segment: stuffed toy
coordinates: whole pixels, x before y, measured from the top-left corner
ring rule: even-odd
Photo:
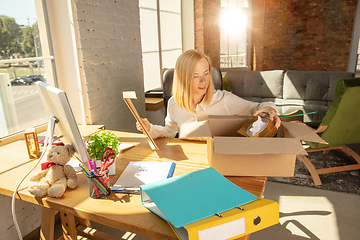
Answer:
[[[67,187],[72,189],[76,188],[77,184],[77,177],[75,169],[70,165],[65,165],[68,163],[75,152],[74,148],[71,145],[67,144],[63,146],[54,146],[49,152],[47,156],[47,162],[41,163],[41,168],[42,170],[35,173],[31,176],[30,181],[37,181],[28,187],[29,192],[37,197],[42,197],[47,194],[51,197],[61,197],[65,191]]]

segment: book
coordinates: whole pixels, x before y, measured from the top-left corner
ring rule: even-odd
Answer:
[[[176,164],[173,162],[160,162],[154,161],[150,162],[134,161],[130,161],[126,168],[112,187],[112,192],[129,193],[140,193],[140,186],[162,180],[172,177]]]

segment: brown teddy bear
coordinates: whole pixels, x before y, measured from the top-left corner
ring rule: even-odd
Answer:
[[[30,180],[37,182],[27,188],[29,192],[37,197],[41,197],[47,194],[51,197],[61,197],[65,191],[67,187],[72,189],[76,188],[77,184],[77,177],[75,169],[71,165],[66,165],[71,159],[75,152],[74,148],[68,144],[63,146],[54,146],[49,152],[47,156],[47,162],[41,163],[41,168],[42,170],[35,173],[31,176]]]

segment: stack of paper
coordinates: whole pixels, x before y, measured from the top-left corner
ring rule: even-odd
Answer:
[[[147,184],[166,179],[172,176],[175,168],[175,163],[171,162],[151,162],[131,161],[125,169],[119,178],[113,186],[111,190],[115,192],[124,192],[139,193],[140,187],[142,185]]]

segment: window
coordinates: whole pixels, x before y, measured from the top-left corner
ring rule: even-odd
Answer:
[[[38,80],[47,82],[51,84],[53,81],[52,75],[46,75],[46,69],[51,68],[53,57],[47,52],[42,52],[40,33],[38,29],[45,26],[44,19],[37,19],[34,0],[13,0],[0,2],[0,28],[3,38],[0,38],[0,138],[23,130],[27,128],[36,126],[44,123],[48,121],[46,113],[36,88],[33,82]]]
[[[144,82],[145,91],[162,87],[161,74],[161,70],[164,68],[174,68],[177,57],[182,53],[181,15],[181,0],[139,0],[141,31],[141,37],[143,60]]]
[[[250,64],[250,34],[248,34],[249,27],[250,23],[249,12],[249,0],[221,0],[221,4],[220,43],[220,68],[229,68],[248,67]]]

